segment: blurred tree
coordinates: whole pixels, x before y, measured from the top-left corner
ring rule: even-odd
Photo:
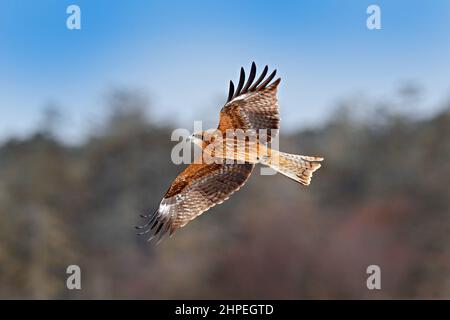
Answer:
[[[172,238],[158,245],[148,243],[136,236],[133,226],[139,222],[138,214],[155,209],[171,181],[182,169],[170,162],[170,128],[150,122],[146,115],[149,108],[148,100],[141,93],[130,90],[116,90],[108,98],[108,116],[83,144],[71,147],[56,139],[60,114],[49,110],[38,133],[24,140],[12,139],[0,146],[0,298],[348,298],[449,298],[450,286],[447,280],[450,269],[450,190],[447,177],[450,173],[450,107],[431,118],[418,119],[388,112],[395,103],[388,102],[368,104],[365,100],[347,101],[323,127],[306,130],[283,136],[281,143],[286,151],[325,156],[324,167],[317,172],[310,187],[304,188],[281,176],[260,176],[257,169],[243,190],[181,230]],[[380,265],[382,272],[382,292],[370,292],[365,288],[366,266],[374,263]],[[66,266],[77,263],[82,269],[82,291],[72,292],[65,288]],[[366,117],[355,118],[352,110],[362,105],[373,110],[386,110]]]

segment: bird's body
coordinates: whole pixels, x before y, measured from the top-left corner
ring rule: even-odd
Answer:
[[[150,220],[143,226],[137,228],[148,228],[142,234],[152,233],[152,238],[171,234],[205,211],[217,204],[222,203],[243,186],[249,177],[255,165],[259,163],[270,167],[292,179],[304,185],[309,185],[313,172],[319,168],[322,158],[288,154],[271,148],[271,142],[278,132],[279,126],[279,112],[276,92],[281,79],[277,79],[271,83],[275,75],[276,70],[267,77],[267,65],[258,79],[254,81],[256,74],[256,67],[253,62],[248,80],[245,84],[245,71],[241,68],[240,82],[234,91],[234,83],[230,81],[230,88],[227,101],[220,113],[220,119],[218,128],[211,132],[202,132],[194,135],[194,141],[202,150],[202,156],[187,167],[173,182],[160,204],[158,210],[152,214],[146,216]]]

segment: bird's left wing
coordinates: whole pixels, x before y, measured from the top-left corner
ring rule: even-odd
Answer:
[[[191,220],[215,205],[221,203],[227,199],[244,184],[252,172],[254,164],[194,164],[190,165],[176,178],[160,203],[159,208],[152,214],[142,217],[148,217],[149,221],[137,229],[145,229],[139,234],[150,234],[150,239],[157,238],[161,239],[164,235],[168,234],[172,235],[177,229],[184,226]]]

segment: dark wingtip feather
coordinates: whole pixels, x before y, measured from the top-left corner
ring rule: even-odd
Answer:
[[[241,67],[240,73],[240,77],[238,85],[236,89],[236,91],[233,97],[234,98],[240,95],[242,87],[243,87],[245,79],[245,72],[243,67]]]
[[[230,88],[228,96],[227,103],[240,95],[245,93],[250,92],[261,90],[267,87],[274,78],[276,74],[277,70],[276,69],[266,78],[268,71],[268,66],[266,65],[260,75],[256,81],[254,81],[256,74],[256,65],[254,61],[252,63],[248,79],[244,87],[245,77],[245,73],[244,68],[241,67],[240,72],[240,77],[238,85],[234,91],[234,85],[232,81],[230,81]],[[279,78],[272,83],[277,85],[282,80]]]
[[[277,71],[276,68],[266,79],[265,81],[260,84],[257,88],[257,90],[260,90],[266,87],[272,80],[275,76]]]
[[[152,230],[150,228],[142,232],[137,233],[138,236],[141,236],[146,234],[150,232]]]
[[[227,97],[227,102],[231,101],[232,97],[233,99],[234,89],[234,85],[232,81],[230,81],[229,90],[228,99]]]
[[[269,85],[271,86],[278,86],[281,81],[281,78],[280,77],[278,78]]]
[[[157,239],[158,244],[167,235],[172,235],[174,231],[171,226],[171,218],[162,217],[157,209],[153,214],[140,215],[145,218],[150,218],[144,225],[140,226],[136,226],[135,228],[142,231],[137,233],[138,236],[142,236],[147,234],[151,235],[147,241],[151,241],[153,239]]]
[[[263,80],[266,75],[268,71],[268,66],[266,65],[263,70],[263,71],[260,76],[249,89],[249,91],[254,91],[256,88]]]
[[[256,66],[255,62],[252,62],[250,73],[247,81],[246,84],[241,93],[245,93],[249,90],[248,89],[252,83],[256,75]]]
[[[145,228],[149,226],[151,222],[151,220],[149,221],[143,225],[139,226],[135,226],[135,230],[136,229],[140,230]]]

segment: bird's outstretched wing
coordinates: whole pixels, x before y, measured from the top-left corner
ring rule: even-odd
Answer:
[[[194,164],[188,166],[174,181],[162,200],[157,210],[152,214],[143,216],[150,219],[146,224],[137,228],[145,230],[139,234],[149,234],[151,239],[156,237],[160,239],[167,234],[172,234],[179,228],[184,226],[191,220],[215,205],[221,203],[227,199],[245,183],[254,168],[253,164]],[[279,114],[276,93],[280,78],[272,82],[276,74],[276,70],[266,77],[268,70],[267,65],[255,82],[256,66],[253,62],[248,79],[245,83],[245,73],[242,67],[238,85],[235,91],[233,82],[230,82],[230,88],[227,102],[220,112],[219,130],[225,133],[227,129],[268,129],[277,130],[279,126]],[[268,131],[267,136],[268,142],[273,135],[273,132]]]
[[[218,129],[225,133],[227,129],[253,129],[257,130],[264,129],[268,129],[267,137],[269,141],[276,133],[279,128],[279,112],[277,96],[277,88],[281,80],[280,77],[271,83],[277,73],[275,69],[267,78],[268,67],[266,66],[256,81],[254,81],[256,76],[256,66],[253,61],[249,76],[245,83],[245,71],[241,67],[239,83],[235,90],[233,82],[231,80],[227,102],[220,112],[220,119]]]
[[[164,235],[168,234],[172,235],[177,229],[184,226],[191,220],[215,205],[221,203],[227,199],[244,184],[252,172],[254,164],[194,164],[190,165],[176,178],[160,203],[159,207],[153,214],[142,216],[150,219],[145,225],[136,228],[145,230],[139,235],[149,234],[151,239],[156,238],[161,239]]]

